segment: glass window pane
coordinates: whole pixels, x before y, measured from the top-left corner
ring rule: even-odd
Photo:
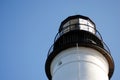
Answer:
[[[83,30],[89,31],[88,30],[88,26],[84,25],[80,25],[80,29]]]
[[[75,30],[76,28],[76,26],[75,25],[71,25],[70,28],[71,30]]]
[[[69,21],[67,22],[63,25],[63,28],[67,27],[69,25]]]
[[[90,27],[94,27],[94,26],[91,22],[87,21],[89,22],[87,23]]]
[[[65,33],[69,31],[71,29],[68,27],[66,28],[65,28],[63,33]]]
[[[95,32],[94,28],[90,27],[89,28],[89,32],[93,32],[91,33],[95,34]]]
[[[86,24],[87,26],[87,20],[81,19],[79,19],[80,22],[78,23],[82,24]]]
[[[70,24],[74,24],[79,23],[79,19],[72,19],[71,21],[70,19]]]

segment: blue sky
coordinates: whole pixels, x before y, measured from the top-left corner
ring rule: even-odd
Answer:
[[[120,0],[68,0],[0,0],[0,80],[47,80],[47,78],[45,74],[44,67],[45,61],[47,57],[47,53],[50,47],[53,43],[54,38],[57,32],[61,22],[62,21],[67,17],[71,15],[81,14],[90,17],[95,23],[97,28],[101,34],[105,43],[109,46],[112,55],[115,63],[115,70],[113,76],[110,80],[119,80],[120,78],[120,72],[119,74],[120,68],[120,51],[119,47],[120,43],[119,44],[120,38],[120,8]]]

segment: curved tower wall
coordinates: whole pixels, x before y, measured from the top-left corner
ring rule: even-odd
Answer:
[[[75,48],[70,48],[59,53],[53,60],[51,66],[51,70],[52,80],[106,80],[110,79],[108,77],[108,71],[109,69],[108,62],[102,54],[96,50],[91,48],[83,47],[73,47]]]

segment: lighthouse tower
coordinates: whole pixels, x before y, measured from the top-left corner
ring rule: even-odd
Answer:
[[[97,30],[94,22],[89,18],[85,16],[79,15],[73,15],[75,16],[70,16],[64,20],[61,24],[58,32],[54,40],[54,42],[50,49],[48,53],[48,56],[45,65],[45,71],[47,76],[49,80],[110,80],[114,70],[114,63],[109,49],[103,41],[101,36],[99,32]]]

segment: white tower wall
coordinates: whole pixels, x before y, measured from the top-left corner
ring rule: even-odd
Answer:
[[[50,68],[52,77],[52,80],[108,80],[109,78],[108,79],[108,74],[109,68],[108,63],[104,56],[101,53],[94,49],[86,47],[73,47],[75,48],[71,48],[64,50],[57,55],[53,60]]]

